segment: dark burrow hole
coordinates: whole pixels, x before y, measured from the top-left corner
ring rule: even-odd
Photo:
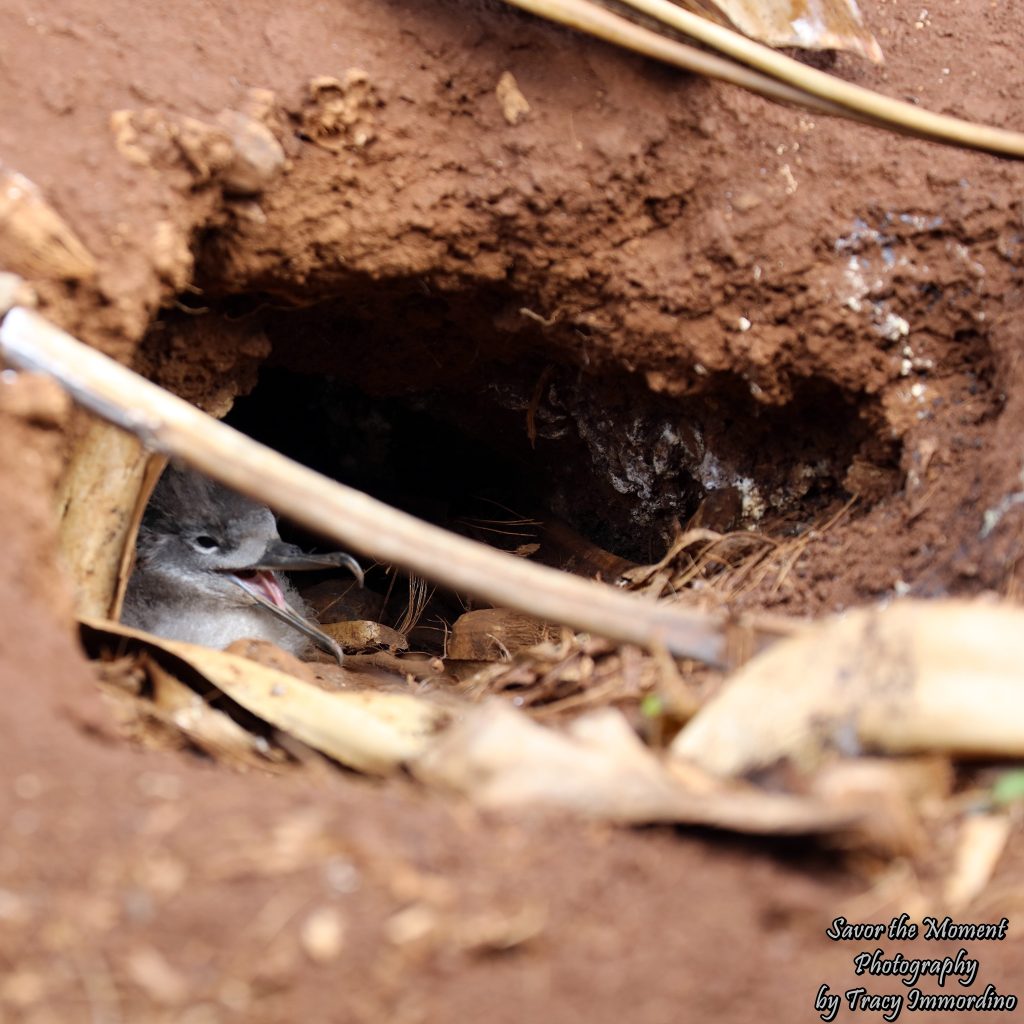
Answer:
[[[678,530],[696,524],[717,531],[759,529],[777,536],[800,532],[846,499],[851,466],[894,464],[894,453],[879,445],[856,405],[828,382],[805,380],[783,407],[766,406],[738,374],[709,375],[701,395],[678,398],[653,393],[640,375],[615,368],[581,369],[565,346],[552,345],[542,329],[495,332],[508,298],[475,295],[440,298],[409,290],[388,295],[379,284],[376,297],[326,302],[305,310],[282,309],[260,300],[235,298],[203,318],[170,312],[146,342],[143,362],[197,361],[196,347],[215,334],[228,347],[244,347],[252,337],[268,338],[271,347],[250,393],[238,399],[226,420],[243,432],[326,474],[431,522],[538,561],[612,581],[631,563],[657,562]],[[343,612],[395,625],[409,596],[405,582],[379,568],[369,574],[367,591]],[[422,622],[438,634],[468,605],[459,596],[436,594]],[[482,308],[491,331],[480,335]]]

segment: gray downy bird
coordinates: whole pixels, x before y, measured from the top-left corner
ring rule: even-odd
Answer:
[[[137,541],[135,568],[127,586],[122,622],[165,638],[223,648],[239,638],[265,639],[292,653],[302,656],[313,642],[341,660],[341,650],[335,641],[319,630],[297,591],[280,572],[338,567],[348,568],[362,585],[362,570],[352,557],[342,553],[315,555],[281,540],[272,510],[195,473],[171,466],[163,473],[145,510]]]

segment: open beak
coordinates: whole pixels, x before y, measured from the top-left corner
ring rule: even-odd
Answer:
[[[358,562],[350,555],[340,552],[321,554],[308,554],[299,547],[279,540],[270,543],[258,562],[248,568],[254,570],[264,570],[289,572],[294,571],[319,570],[330,568],[347,568],[354,576],[362,588],[364,581],[364,573]]]
[[[225,571],[224,575],[248,594],[254,601],[285,622],[314,641],[317,645],[335,657],[340,664],[344,657],[339,644],[300,614],[287,602],[280,584],[275,575],[276,571],[299,571],[332,568],[348,568],[362,587],[364,582],[364,573],[358,562],[346,553],[308,554],[297,546],[278,540],[271,542],[257,562],[243,569]]]
[[[332,655],[341,664],[344,657],[342,649],[338,643],[301,615],[286,601],[280,585],[272,571],[264,569],[257,569],[225,573],[226,578],[241,588],[256,602],[283,621],[311,639],[320,647]]]

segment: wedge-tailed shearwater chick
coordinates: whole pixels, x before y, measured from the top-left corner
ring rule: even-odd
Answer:
[[[267,640],[298,656],[308,651],[310,640],[341,659],[340,647],[316,627],[304,602],[289,581],[277,571],[346,566],[362,581],[362,571],[356,561],[346,554],[310,555],[280,539],[272,510],[189,470],[170,467],[163,474],[144,513],[136,548],[136,565],[127,587],[122,622],[166,638],[222,648],[238,639],[253,637]]]

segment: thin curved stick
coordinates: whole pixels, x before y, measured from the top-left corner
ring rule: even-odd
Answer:
[[[776,101],[797,105],[821,113],[850,117],[846,107],[821,98],[725,59],[659,34],[587,0],[506,0],[509,4],[546,19],[580,30],[609,42],[694,73],[728,82]]]
[[[971,122],[925,110],[903,101],[899,101],[817,70],[749,39],[741,34],[681,8],[667,0],[621,0],[631,7],[737,60],[763,71],[827,102],[855,112],[863,118],[936,141],[982,150],[1005,156],[1024,159],[1024,134]],[[548,0],[559,4],[563,0]]]
[[[433,526],[319,474],[258,443],[63,332],[36,313],[18,305],[0,322],[0,357],[18,369],[46,373],[62,385],[78,403],[140,437],[151,448],[184,461],[219,482],[268,505],[314,531],[384,562],[392,563],[432,581],[548,621],[559,622],[618,641],[649,647],[663,646],[673,654],[721,666],[726,658],[725,616],[658,603],[613,588],[523,560]]]

